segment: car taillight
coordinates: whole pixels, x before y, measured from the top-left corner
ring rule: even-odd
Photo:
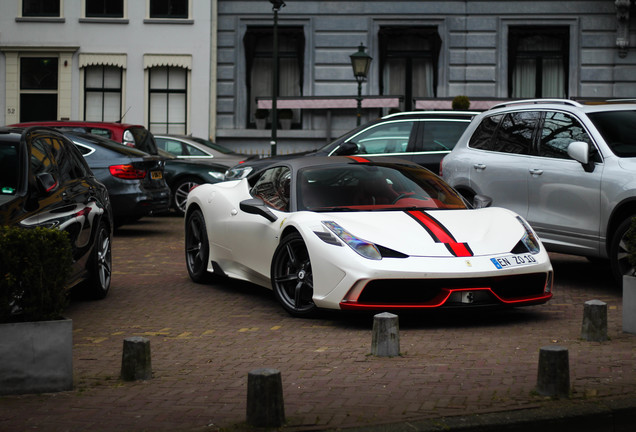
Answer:
[[[135,168],[131,165],[114,165],[108,167],[111,175],[117,178],[126,179],[142,179],[146,177],[147,171]]]

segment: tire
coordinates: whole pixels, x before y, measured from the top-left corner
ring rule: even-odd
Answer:
[[[97,300],[105,298],[109,291],[112,273],[112,257],[111,248],[112,244],[111,231],[104,221],[100,221],[96,234],[94,247],[89,260],[89,277],[85,283],[86,293],[91,299]]]
[[[624,242],[624,238],[626,233],[629,228],[631,221],[631,216],[623,221],[618,227],[614,233],[610,248],[610,263],[613,276],[618,286],[622,288],[622,281],[623,275],[629,274],[633,274],[634,270],[634,266],[631,265],[627,257],[627,251]]]
[[[210,282],[213,278],[211,274],[207,272],[207,267],[209,260],[209,244],[204,217],[201,211],[197,209],[188,215],[185,226],[185,254],[187,270],[191,279],[197,283],[205,283]]]
[[[275,296],[284,309],[293,316],[300,317],[306,317],[314,315],[317,309],[312,299],[313,293],[313,276],[308,251],[301,235],[296,232],[284,237],[274,253],[271,269],[271,277],[272,285]]]
[[[191,190],[197,186],[198,186],[202,183],[199,179],[192,177],[187,177],[176,181],[172,190],[173,202],[173,207],[176,211],[176,212],[182,216],[185,214],[186,207],[188,195]]]

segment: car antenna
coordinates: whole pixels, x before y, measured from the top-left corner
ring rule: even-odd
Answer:
[[[120,123],[121,124],[123,119],[127,113],[131,108],[132,107],[129,107],[120,118],[116,123]]]

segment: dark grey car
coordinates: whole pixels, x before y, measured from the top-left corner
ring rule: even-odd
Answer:
[[[355,155],[369,157],[389,156],[412,161],[437,173],[442,158],[452,150],[459,138],[478,112],[468,111],[415,111],[388,115],[360,126],[321,148],[314,151],[247,161],[230,168],[226,173],[225,180],[231,180],[243,178],[276,160],[304,156],[348,156]]]
[[[63,133],[73,141],[84,157],[97,179],[106,185],[111,198],[115,225],[119,226],[126,223],[133,222],[147,215],[162,213],[169,211],[170,199],[170,190],[164,177],[164,162],[162,156],[150,155],[144,152],[92,134],[71,132],[67,131]]]

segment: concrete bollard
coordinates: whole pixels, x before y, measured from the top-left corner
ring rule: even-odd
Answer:
[[[540,349],[537,384],[537,391],[540,395],[555,397],[569,397],[570,387],[569,360],[568,352],[567,348],[559,346],[545,346]]]
[[[372,338],[372,347],[371,354],[380,357],[389,357],[398,356],[400,351],[399,332],[399,327],[398,316],[387,312],[374,315]]]
[[[636,334],[636,277],[624,275],[623,277],[622,302],[622,320],[623,324],[622,326],[623,332]]]
[[[607,329],[607,304],[599,300],[591,300],[586,302],[585,301],[581,333],[581,338],[588,341],[595,341],[600,342],[608,340]]]
[[[252,426],[257,427],[279,427],[283,425],[285,421],[283,394],[281,376],[280,371],[273,369],[256,369],[248,372],[247,406],[246,413],[247,423]]]
[[[143,380],[151,379],[152,375],[151,360],[150,343],[149,339],[142,337],[130,337],[124,339],[121,372],[121,378],[126,381]]]

